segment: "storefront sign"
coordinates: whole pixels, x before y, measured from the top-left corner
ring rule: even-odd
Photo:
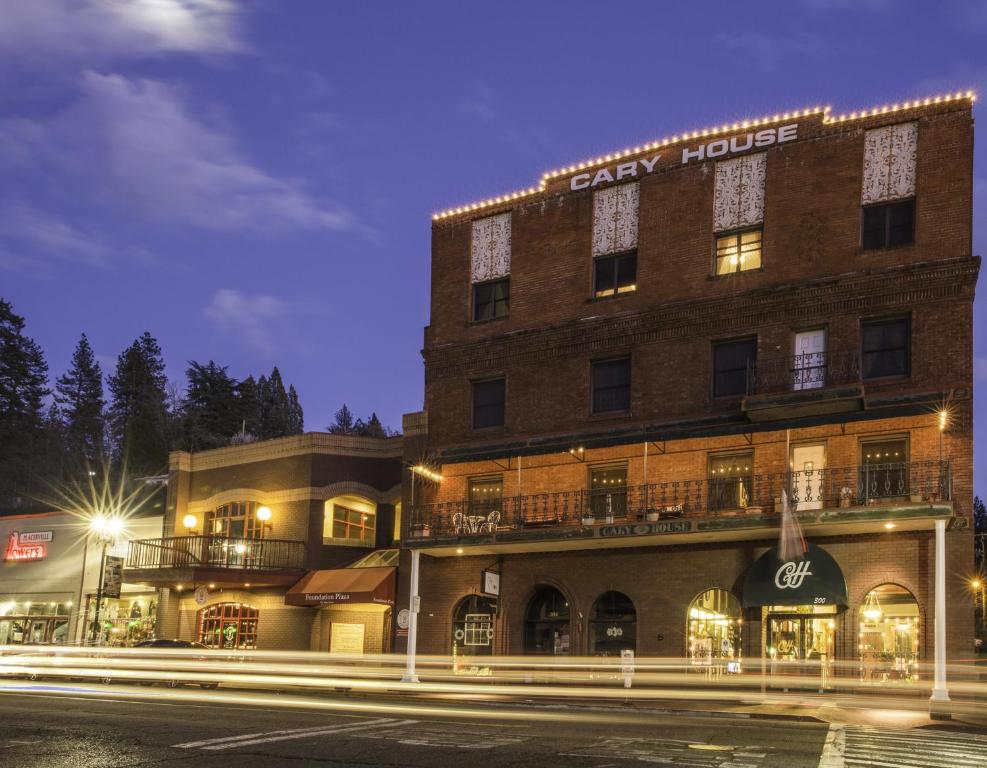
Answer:
[[[646,535],[689,532],[692,526],[691,522],[687,520],[667,520],[650,523],[643,523],[628,525],[610,525],[600,526],[599,535],[606,538],[613,537]]]
[[[9,534],[4,556],[5,561],[36,561],[45,559],[47,555],[47,542],[52,541],[52,531],[27,532],[21,533],[14,531]]]
[[[363,655],[364,650],[364,643],[365,625],[356,623],[342,623],[332,622],[330,626],[330,653]]]
[[[104,598],[119,598],[121,593],[121,589],[123,578],[123,566],[124,562],[123,558],[107,555],[104,566],[102,592]]]
[[[760,557],[749,569],[743,588],[743,608],[774,605],[797,606],[848,606],[846,582],[839,566],[830,554],[814,544],[810,544],[802,560],[780,561],[776,546]]]
[[[640,167],[641,175],[646,175],[652,173],[661,155],[659,154],[649,159],[643,159],[631,161],[617,165],[612,172],[606,168],[601,169],[594,173],[583,173],[573,176],[570,181],[570,189],[574,191],[587,188],[594,187],[601,183],[617,181],[637,177]]]
[[[482,574],[481,593],[493,596],[500,596],[500,574],[494,571],[484,570]]]

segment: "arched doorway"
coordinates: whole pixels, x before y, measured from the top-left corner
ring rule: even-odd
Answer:
[[[255,649],[257,645],[257,631],[259,611],[255,608],[239,603],[216,603],[199,611],[199,624],[198,641],[209,648],[245,649]]]
[[[609,591],[600,596],[594,605],[589,625],[589,651],[591,655],[604,656],[620,656],[622,650],[636,651],[636,610],[630,598],[621,592]]]
[[[707,667],[718,665],[739,664],[741,659],[741,643],[742,609],[739,601],[733,594],[721,589],[709,589],[699,594],[690,604],[687,615],[688,649],[691,665],[698,667]]]
[[[488,655],[492,653],[494,633],[495,601],[487,597],[473,594],[464,598],[457,604],[453,617],[452,650],[454,654],[471,656]]]
[[[918,679],[919,641],[919,609],[918,602],[910,591],[896,584],[882,584],[868,592],[859,608],[859,637],[861,668],[861,679],[865,682],[882,683],[888,681],[913,681]]]
[[[530,601],[525,615],[524,636],[524,652],[529,654],[552,655],[569,655],[571,641],[569,604],[563,594],[554,587],[543,585],[538,588]]]

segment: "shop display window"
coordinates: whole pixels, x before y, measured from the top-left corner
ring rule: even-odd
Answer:
[[[859,647],[862,682],[881,683],[891,681],[911,682],[919,679],[919,606],[913,595],[901,586],[885,583],[869,592],[859,610]]]
[[[199,611],[199,642],[210,648],[237,649],[256,649],[259,610],[239,603],[220,603],[203,609]]]
[[[8,600],[0,600],[0,645],[67,643],[69,618],[71,601],[21,600],[13,598]]]
[[[104,598],[99,611],[99,628],[95,625],[96,607],[95,595],[91,594],[87,596],[85,612],[87,630],[85,636],[87,642],[97,634],[101,634],[98,645],[109,646],[132,646],[155,637],[157,601],[155,592],[154,593],[125,594],[118,598]]]
[[[741,647],[742,609],[739,600],[729,592],[719,589],[709,589],[697,596],[688,609],[688,643],[690,662],[695,667],[726,666],[729,671],[740,671]]]
[[[496,603],[493,599],[479,595],[470,595],[459,602],[454,613],[452,646],[454,654],[471,656],[490,655],[493,649],[494,625]]]

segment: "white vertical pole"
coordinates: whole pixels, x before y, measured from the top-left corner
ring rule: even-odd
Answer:
[[[407,649],[407,661],[406,672],[401,681],[415,683],[419,681],[416,671],[417,619],[420,604],[419,593],[419,574],[420,550],[415,549],[411,551],[412,561],[411,566],[409,618]]]
[[[648,441],[646,440],[644,444],[643,467],[643,482],[644,504],[644,513],[647,514],[650,510],[650,503],[648,483]]]
[[[945,646],[946,636],[945,551],[945,520],[937,519],[935,523],[935,576],[934,683],[931,696],[931,702],[950,702],[946,680],[946,651]]]

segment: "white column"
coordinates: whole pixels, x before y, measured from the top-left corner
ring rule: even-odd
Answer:
[[[419,576],[420,550],[411,550],[412,561],[411,565],[409,619],[407,649],[407,661],[406,672],[402,679],[403,682],[419,682],[416,670],[417,620],[420,602],[419,593]]]
[[[934,683],[931,696],[931,702],[946,702],[950,701],[947,688],[946,677],[946,599],[945,578],[946,574],[945,561],[945,520],[938,518],[935,522],[935,576]]]

